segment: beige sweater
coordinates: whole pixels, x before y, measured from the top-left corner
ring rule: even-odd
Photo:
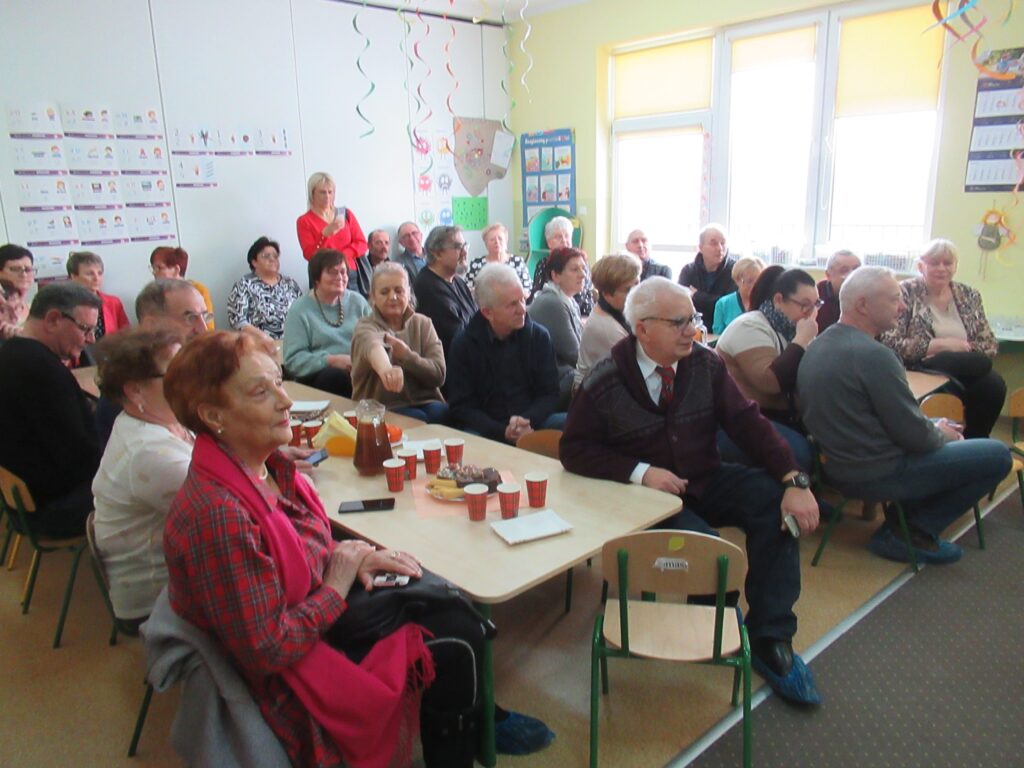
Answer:
[[[757,310],[745,313],[731,323],[720,336],[715,350],[725,362],[728,370],[744,395],[758,403],[764,409],[779,411],[788,411],[789,404],[772,365],[788,346],[772,328],[764,314]]]
[[[431,401],[444,401],[439,388],[445,380],[446,369],[442,346],[430,319],[408,308],[403,318],[403,328],[399,331],[393,331],[375,307],[372,314],[361,319],[354,332],[352,343],[352,366],[353,400],[375,399],[390,408],[411,406]],[[404,375],[404,387],[400,393],[386,391],[380,378],[370,365],[369,354],[372,349],[383,345],[383,337],[387,332],[406,343],[411,353],[399,363]]]

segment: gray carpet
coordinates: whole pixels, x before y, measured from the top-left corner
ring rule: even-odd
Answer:
[[[1019,494],[1013,493],[984,519],[987,549],[979,551],[973,527],[959,541],[966,551],[962,560],[953,566],[925,568],[815,659],[811,665],[826,704],[816,711],[800,711],[772,696],[754,711],[754,764],[759,767],[910,768],[915,767],[1024,766],[1024,519]],[[737,725],[690,765],[700,768],[742,765],[741,736]]]

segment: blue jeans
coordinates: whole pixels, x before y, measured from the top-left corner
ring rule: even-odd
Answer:
[[[793,606],[799,597],[801,585],[798,541],[781,529],[781,502],[784,491],[780,483],[762,470],[735,464],[723,464],[710,479],[699,498],[688,495],[684,496],[684,511],[657,526],[716,534],[715,528],[730,526],[738,527],[745,532],[748,570],[744,588],[749,607],[745,622],[751,638],[764,637],[790,641],[798,628]]]
[[[396,413],[408,416],[425,422],[431,424],[443,424],[447,423],[449,408],[446,402],[439,401],[428,401],[428,402],[412,406],[391,409]]]
[[[535,426],[534,429],[549,429],[564,430],[567,414],[567,412],[557,412],[552,414],[539,426]]]
[[[948,443],[932,453],[908,455],[896,472],[878,479],[836,485],[840,491],[853,498],[877,501],[898,501],[903,507],[909,526],[937,538],[946,527],[996,487],[1010,470],[1012,462],[1008,448],[1001,442],[990,439],[970,439]]]
[[[805,472],[810,474],[813,467],[813,457],[812,450],[807,438],[798,431],[777,422],[771,421],[773,427],[777,433],[789,446],[799,467]],[[723,430],[719,429],[717,435],[717,446],[723,462],[736,463],[748,466],[754,466],[749,458],[732,440]]]

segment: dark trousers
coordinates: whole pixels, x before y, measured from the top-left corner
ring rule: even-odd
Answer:
[[[991,363],[978,352],[962,353],[947,353],[936,354],[923,363],[927,368],[952,375],[962,386],[963,392],[958,392],[954,387],[950,390],[960,398],[964,405],[964,438],[988,438],[1002,410],[1006,394],[1006,384],[1000,374],[991,368]]]
[[[352,381],[349,373],[341,369],[328,366],[315,374],[297,378],[299,383],[344,397],[350,398],[352,394]]]
[[[779,482],[760,469],[725,463],[712,477],[698,499],[688,494],[684,498],[684,511],[662,525],[706,533],[715,533],[714,528],[732,526],[740,528],[746,535],[748,570],[744,588],[749,608],[745,621],[751,638],[767,637],[791,641],[798,625],[792,608],[799,597],[801,585],[798,541],[782,529],[780,506],[784,490]]]
[[[28,520],[36,532],[52,538],[69,538],[83,535],[85,531],[85,522],[93,507],[92,480],[81,484],[65,495],[51,500],[39,508],[35,516],[29,515]]]

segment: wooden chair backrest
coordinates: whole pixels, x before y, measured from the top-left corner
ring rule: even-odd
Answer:
[[[4,467],[0,467],[0,491],[4,502],[12,511],[18,509],[19,505],[26,512],[32,513],[36,511],[34,501],[24,481]]]
[[[559,444],[562,434],[562,430],[548,429],[541,429],[525,435],[519,438],[516,443],[517,448],[556,459],[560,459],[559,450]]]
[[[962,424],[964,420],[964,408],[962,402],[952,394],[944,393],[938,393],[927,396],[921,403],[921,410],[928,418],[945,418]]]
[[[1008,399],[1008,414],[1014,418],[1020,418],[1024,417],[1024,388],[1018,388],[1011,393]]]
[[[722,538],[690,531],[666,530],[651,530],[627,535],[605,542],[602,551],[603,576],[609,583],[618,583],[618,551],[625,550],[628,554],[628,590],[683,595],[715,595],[718,585],[718,558],[722,555],[728,556],[729,564],[725,591],[732,591],[742,589],[747,569],[747,558],[743,550]]]

